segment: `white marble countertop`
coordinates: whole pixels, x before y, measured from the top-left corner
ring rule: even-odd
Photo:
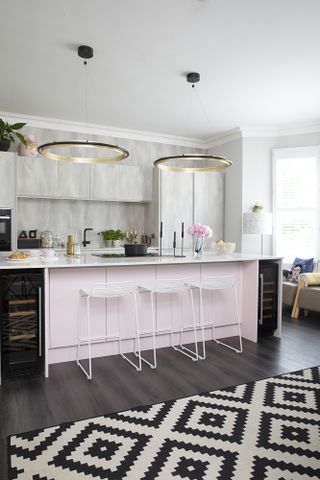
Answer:
[[[0,269],[40,268],[59,268],[82,267],[102,267],[156,265],[173,265],[205,263],[238,262],[264,260],[278,260],[281,258],[276,256],[234,253],[230,255],[218,255],[211,252],[205,252],[201,258],[195,258],[191,252],[186,253],[186,257],[182,258],[170,256],[151,256],[147,255],[142,257],[114,257],[104,258],[96,256],[92,253],[83,253],[78,257],[70,257],[63,253],[57,253],[54,258],[35,256],[26,261],[8,261],[6,258],[8,254],[4,255],[2,254],[0,258]]]

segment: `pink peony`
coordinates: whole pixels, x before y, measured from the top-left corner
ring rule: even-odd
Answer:
[[[193,225],[189,227],[187,231],[189,235],[194,235],[198,237],[208,237],[208,238],[212,237],[212,230],[208,225],[194,224]]]

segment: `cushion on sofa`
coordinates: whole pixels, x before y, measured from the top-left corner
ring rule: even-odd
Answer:
[[[301,270],[300,269],[300,274],[311,272],[313,271],[314,262],[314,258],[304,259],[297,257],[296,257],[293,263],[292,268],[293,270],[295,266],[300,266]]]
[[[302,275],[304,282],[305,287],[307,287],[311,285],[320,285],[320,273],[317,273],[314,272],[310,273],[306,273]]]

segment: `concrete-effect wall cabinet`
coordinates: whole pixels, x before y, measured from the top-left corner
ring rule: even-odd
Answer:
[[[15,201],[15,154],[6,152],[0,152],[0,207],[5,208],[10,208],[14,207]]]
[[[53,160],[46,159],[42,157],[23,157],[17,156],[17,195],[40,197],[56,197],[58,189],[58,162]]]
[[[145,167],[132,165],[106,165],[98,164],[94,165],[76,164],[51,160],[41,157],[21,157],[17,156],[17,196],[57,198],[87,200],[94,200],[128,202],[150,202],[152,198],[152,171]]]
[[[185,173],[175,172],[159,171],[159,218],[163,223],[163,248],[172,248],[173,240],[173,231],[177,232],[178,250],[180,246],[181,221],[185,223],[185,238],[184,245],[187,249],[192,247],[192,237],[189,236],[186,231],[191,224],[196,223],[207,224],[213,229],[213,239],[223,239],[224,199],[224,174],[217,172]],[[205,244],[205,248],[209,248],[212,241],[208,239]]]

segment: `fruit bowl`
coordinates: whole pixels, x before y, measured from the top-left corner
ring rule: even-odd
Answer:
[[[221,241],[214,242],[212,245],[212,247],[215,253],[218,254],[232,254],[234,251],[236,247],[236,246],[235,242],[224,242],[220,240]]]

